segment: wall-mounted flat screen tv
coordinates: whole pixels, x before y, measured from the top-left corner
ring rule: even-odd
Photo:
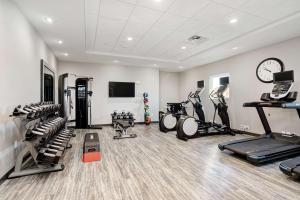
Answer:
[[[109,97],[135,97],[135,83],[133,82],[111,82],[110,80],[109,85]]]

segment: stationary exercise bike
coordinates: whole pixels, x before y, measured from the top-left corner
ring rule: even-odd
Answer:
[[[193,104],[193,116],[181,116],[177,124],[177,138],[185,141],[189,139],[197,138],[203,136],[215,135],[220,134],[226,134],[235,135],[235,133],[231,130],[229,117],[228,115],[226,102],[223,94],[226,90],[228,85],[222,85],[210,93],[210,98],[214,105],[215,110],[214,113],[214,117],[212,122],[206,122],[204,114],[200,97],[204,90],[204,86],[199,88],[195,93],[190,93],[188,97],[189,101]],[[217,111],[220,118],[221,118],[222,124],[219,124],[215,122],[216,115]],[[198,119],[195,118],[194,113],[198,116]]]
[[[159,114],[159,127],[160,131],[164,132],[175,131],[176,129],[177,122],[181,115],[187,115],[186,108],[185,108],[189,101],[184,101],[186,102],[174,103],[167,103],[167,112],[164,112],[160,111]]]

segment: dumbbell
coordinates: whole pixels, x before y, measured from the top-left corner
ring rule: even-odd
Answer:
[[[68,145],[68,140],[56,138],[54,136],[50,138],[49,139],[47,142],[47,144],[50,144],[64,147],[65,149]]]
[[[73,133],[74,132],[70,131],[64,129],[60,131],[59,134],[65,136],[73,137]]]
[[[42,124],[36,127],[32,130],[32,133],[38,135],[43,136],[45,134],[51,134],[49,135],[53,134],[53,133],[58,131],[62,125],[62,121],[61,123],[58,123],[62,120],[60,119],[57,119],[50,121],[44,124]]]
[[[31,113],[31,117],[34,118],[38,117],[42,114],[43,110],[41,109],[40,109],[30,106],[27,105],[23,107],[23,109]]]
[[[119,114],[115,111],[111,114],[112,118],[113,119],[117,119],[117,115]]]
[[[133,114],[131,113],[130,112],[129,119],[133,119]]]
[[[52,144],[46,144],[42,147],[53,149],[55,149],[60,151],[64,151],[66,149],[64,147]]]
[[[37,157],[37,161],[40,163],[56,164],[58,163],[60,158],[62,157],[63,153],[64,152],[54,149],[47,148],[43,148],[39,150]]]
[[[69,143],[63,142],[61,142],[56,140],[52,140],[52,138],[51,138],[44,144],[47,145],[54,145],[64,148],[64,149],[67,148],[68,144]]]
[[[21,108],[21,105],[17,105],[19,106],[15,107],[13,112],[12,116],[16,116],[24,114],[29,114],[30,112],[25,110]]]

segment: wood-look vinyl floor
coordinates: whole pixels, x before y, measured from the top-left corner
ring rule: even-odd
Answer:
[[[103,157],[101,161],[85,164],[81,160],[83,140],[85,132],[94,132],[95,130],[76,130],[77,137],[72,139],[73,148],[68,151],[64,158],[65,170],[60,172],[30,176],[5,181],[0,187],[0,200],[7,200],[35,199],[44,200],[91,200],[95,199],[116,200],[160,200],[164,199],[173,200],[195,200],[226,199],[230,200],[241,199],[262,199],[266,200],[273,199],[300,199],[300,183],[289,178],[282,174],[278,168],[279,162],[257,167],[219,150],[217,144],[221,142],[246,137],[241,135],[235,136],[214,136],[195,139],[187,142],[181,141],[175,138],[175,132],[165,134],[158,131],[158,125],[145,126],[137,125],[131,130],[139,136],[133,139],[113,140],[114,130],[110,127],[106,127],[102,130],[96,130],[100,137],[101,149]]]

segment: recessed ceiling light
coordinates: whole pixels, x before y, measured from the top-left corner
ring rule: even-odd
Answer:
[[[236,50],[240,47],[233,47],[232,50]]]
[[[153,0],[156,2],[161,2],[161,0]]]
[[[59,44],[63,44],[63,41],[62,40],[58,40],[57,43]]]
[[[181,69],[185,68],[182,66],[177,67],[180,69]]]
[[[231,22],[229,23],[234,24],[238,22],[238,19],[236,18],[234,18],[229,21]]]
[[[153,64],[154,68],[155,67],[159,66],[157,64]]]
[[[62,54],[67,57],[70,55],[67,53]]]
[[[53,19],[49,17],[45,17],[44,20],[45,23],[49,24],[53,24]]]
[[[188,47],[185,46],[182,46],[181,49],[184,50]]]
[[[121,61],[117,60],[112,61],[115,63],[119,63]]]
[[[132,41],[134,39],[132,37],[128,37],[127,39],[128,41]]]

